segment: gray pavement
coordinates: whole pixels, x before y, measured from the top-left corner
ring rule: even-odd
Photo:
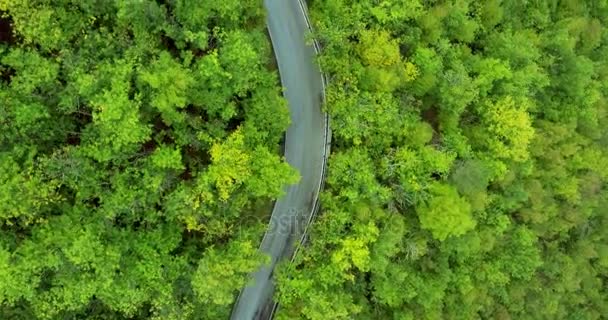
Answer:
[[[269,319],[275,304],[272,299],[275,286],[273,282],[273,272],[277,262],[292,256],[295,250],[295,244],[299,243],[315,210],[323,177],[328,141],[328,121],[321,109],[323,93],[323,79],[319,69],[315,62],[315,48],[306,44],[305,38],[309,31],[305,9],[299,0],[264,0],[267,11],[267,23],[277,60],[285,97],[289,104],[291,123],[286,133],[285,146],[285,156],[290,165],[299,171],[301,178],[298,184],[286,187],[286,194],[276,202],[267,231],[260,246],[260,250],[271,257],[270,264],[262,267],[252,276],[252,280],[241,292],[233,308],[231,319],[238,320]]]

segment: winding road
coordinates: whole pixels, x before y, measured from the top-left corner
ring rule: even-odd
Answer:
[[[233,308],[231,319],[238,320],[267,319],[272,317],[276,304],[272,299],[275,287],[273,280],[273,272],[278,262],[294,256],[297,244],[303,241],[308,226],[317,210],[319,193],[322,186],[330,143],[329,118],[321,109],[321,104],[324,97],[324,79],[315,60],[318,49],[317,43],[307,45],[306,36],[310,30],[306,6],[302,0],[264,0],[267,11],[267,25],[274,49],[285,97],[289,103],[291,122],[285,137],[285,156],[288,163],[299,171],[301,178],[298,184],[286,187],[286,194],[275,203],[268,228],[260,246],[260,250],[271,257],[271,261],[253,274],[250,282],[241,292]]]

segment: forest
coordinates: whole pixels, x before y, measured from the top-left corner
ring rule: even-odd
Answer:
[[[327,109],[332,119],[333,142],[321,212],[313,228],[309,244],[296,258],[296,264],[284,265],[279,277],[279,319],[601,319],[608,314],[608,86],[608,1],[425,0],[315,0],[309,2],[316,37],[323,48],[320,64],[329,79]]]
[[[283,185],[298,182],[299,175],[282,159],[280,142],[290,118],[282,93],[265,27],[265,12],[259,0],[192,1],[176,0],[163,4],[157,1],[55,0],[1,0],[0,81],[0,319],[227,319],[235,295],[246,282],[248,274],[266,259],[256,251],[270,213],[271,201],[282,194]]]
[[[332,149],[320,210],[303,247],[292,263],[283,262],[276,274],[277,319],[502,319],[603,319],[608,313],[608,34],[608,2],[604,0],[308,0],[313,33],[322,48],[318,62],[328,81],[325,109],[331,117]],[[284,187],[299,182],[300,174],[283,159],[282,139],[290,119],[266,27],[263,0],[194,1],[190,0],[0,0],[0,320],[228,319],[236,297],[251,273],[268,259],[258,251],[274,200],[282,196]]]

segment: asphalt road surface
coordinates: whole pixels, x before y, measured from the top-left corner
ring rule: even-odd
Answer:
[[[272,299],[275,286],[273,282],[273,272],[277,262],[291,257],[295,251],[295,244],[300,242],[315,211],[323,177],[329,136],[328,119],[321,109],[324,86],[321,73],[315,61],[316,52],[313,45],[307,45],[306,36],[309,32],[305,7],[299,0],[264,0],[267,11],[267,25],[273,45],[285,97],[289,103],[291,122],[285,136],[285,156],[290,165],[299,171],[301,178],[298,184],[286,187],[286,194],[275,203],[268,229],[260,246],[260,250],[271,257],[271,263],[262,267],[252,276],[252,280],[241,292],[233,308],[231,319],[238,320],[267,319],[271,317],[275,304]]]

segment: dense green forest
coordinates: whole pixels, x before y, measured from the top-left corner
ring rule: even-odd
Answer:
[[[278,319],[603,319],[608,313],[608,105],[608,2],[604,0],[313,0],[308,2],[316,36],[322,48],[319,62],[329,82],[326,103],[333,132],[332,152],[319,214],[306,244],[293,263],[283,263],[277,275]],[[274,199],[281,196],[283,186],[298,182],[298,174],[281,157],[281,139],[290,121],[265,27],[265,13],[262,0],[0,0],[0,319],[227,319],[236,296],[251,274],[266,258],[257,251]]]
[[[389,0],[315,0],[309,2],[317,39],[323,48],[320,63],[329,80],[327,109],[332,118],[333,143],[321,213],[314,226],[308,247],[300,252],[295,264],[283,266],[279,284],[280,319],[599,319],[608,315],[608,109],[606,93],[608,89],[608,2],[601,0],[528,1],[510,0]]]
[[[246,283],[246,276],[265,259],[257,251],[273,199],[279,196],[284,185],[297,182],[298,174],[282,159],[280,143],[290,118],[283,98],[265,27],[265,13],[260,0],[193,1],[189,0],[150,1],[96,0],[0,0],[0,224],[0,319],[227,319],[236,293]]]

